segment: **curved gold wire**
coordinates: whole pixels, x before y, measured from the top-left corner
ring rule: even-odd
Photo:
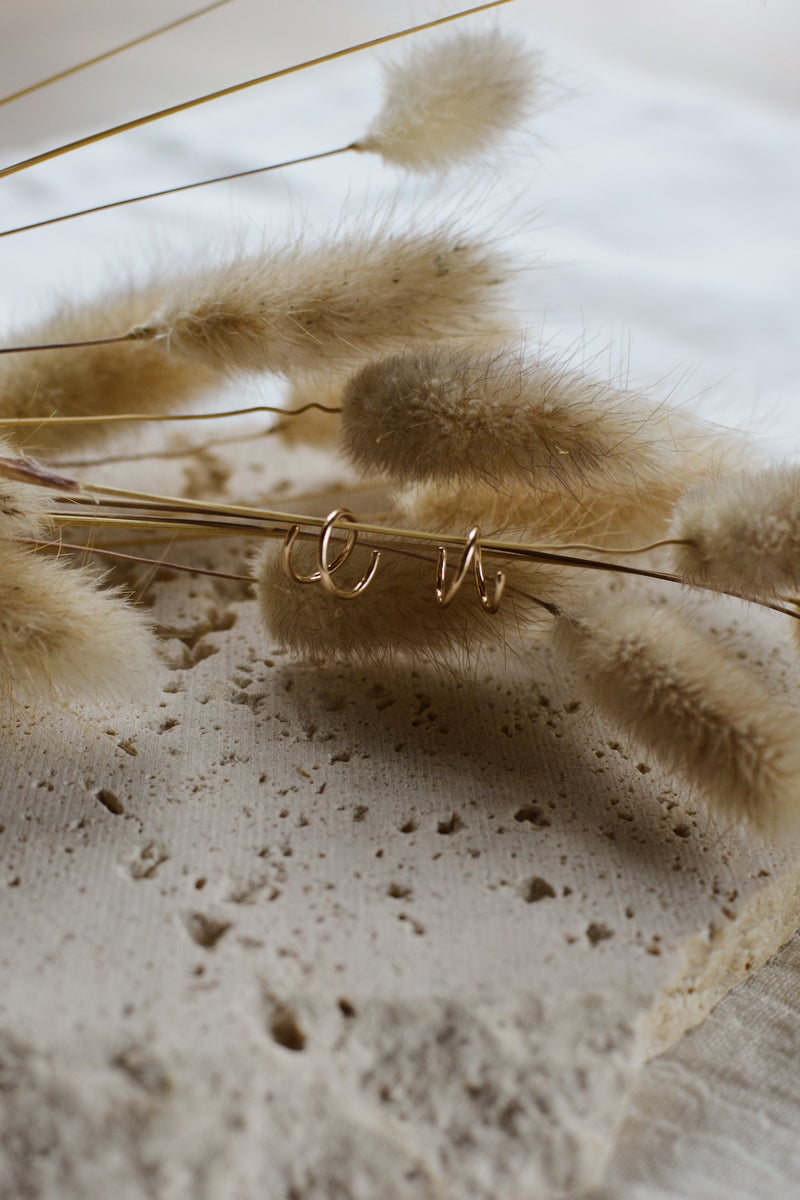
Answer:
[[[354,522],[358,519],[349,510],[337,509],[330,514],[320,533],[318,551],[318,561],[319,573],[323,587],[331,594],[340,599],[354,599],[363,593],[372,581],[377,570],[381,555],[381,551],[372,551],[369,567],[360,581],[351,589],[340,589],[333,580],[332,575],[350,555],[357,541],[358,530],[349,530],[344,548],[332,565],[327,565],[327,555],[330,538],[336,523],[340,521]]]
[[[329,593],[341,599],[352,599],[362,594],[374,577],[380,558],[380,551],[373,551],[369,567],[360,581],[351,589],[339,588],[331,577],[349,558],[357,542],[358,531],[354,529],[348,530],[345,544],[332,563],[328,563],[328,554],[330,539],[337,522],[356,522],[356,516],[348,510],[338,509],[331,512],[322,527],[318,541],[317,558],[318,571],[307,575],[299,573],[292,562],[292,551],[300,529],[296,524],[290,527],[284,540],[281,553],[282,566],[286,575],[295,582],[305,584],[320,582]]]
[[[344,510],[338,510],[330,515],[323,529],[323,536],[328,530],[328,537],[323,548],[321,538],[318,553],[320,569],[309,575],[300,574],[293,565],[291,556],[296,539],[300,531],[299,524],[291,526],[282,545],[281,558],[284,572],[293,582],[306,584],[324,581],[325,575],[329,576],[347,561],[357,541],[357,531],[353,530],[348,531],[347,539],[344,546],[334,561],[329,566],[325,561],[323,570],[323,556],[327,557],[328,540],[334,521],[344,514]],[[351,514],[347,513],[350,519],[355,519]]]
[[[440,546],[438,551],[436,589],[436,598],[441,607],[446,608],[452,603],[461,587],[474,558],[479,536],[479,527],[475,526],[469,532],[465,548],[454,578],[449,587],[446,587],[446,579],[447,553],[444,546]]]
[[[478,544],[474,564],[475,578],[481,604],[485,610],[491,614],[496,613],[499,609],[506,582],[506,576],[504,572],[498,570],[495,575],[493,597],[489,597],[486,586],[486,580],[483,572],[480,548]]]
[[[473,526],[468,533],[465,547],[454,578],[446,588],[446,576],[447,554],[444,546],[439,546],[436,583],[436,598],[441,607],[448,607],[454,600],[466,577],[468,571],[472,566],[481,604],[489,613],[496,613],[499,608],[506,581],[506,575],[501,571],[496,572],[494,594],[489,598],[482,562],[479,526]]]

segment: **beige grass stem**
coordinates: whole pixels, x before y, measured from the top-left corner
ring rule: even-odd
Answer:
[[[125,198],[30,223],[0,231],[1,238],[46,227],[90,215],[123,207],[136,203],[178,194],[214,184],[238,180],[298,165],[329,158],[353,150],[351,145],[338,148],[249,169]]]
[[[232,0],[214,0],[214,2],[117,46],[73,66],[59,71],[38,82],[0,98],[0,107],[13,102],[96,65],[106,61],[130,49],[137,47],[170,31],[182,26],[232,2]]]

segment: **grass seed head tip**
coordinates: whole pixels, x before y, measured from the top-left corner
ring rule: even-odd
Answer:
[[[687,492],[676,505],[670,536],[683,542],[674,551],[675,570],[687,583],[740,592],[755,597],[766,597],[800,588],[800,468],[794,465],[777,465],[762,470],[705,482]]]
[[[506,132],[521,122],[531,109],[538,85],[538,66],[536,57],[524,49],[513,36],[496,30],[482,33],[459,33],[421,49],[417,47],[404,61],[388,66],[383,107],[365,136],[354,145],[354,149],[376,153],[389,162],[412,171],[443,170],[462,160],[481,154]]]
[[[689,785],[701,790],[709,804],[726,819],[745,820],[764,830],[800,828],[800,718],[784,707],[721,646],[684,623],[679,614],[634,601],[621,604],[617,600],[586,607],[575,615],[560,617],[556,624],[556,645],[582,676],[586,690],[603,713],[666,768],[680,773]]]

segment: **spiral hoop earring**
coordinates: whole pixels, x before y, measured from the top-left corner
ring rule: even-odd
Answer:
[[[436,584],[436,598],[441,607],[446,608],[452,603],[463,583],[468,571],[472,567],[482,607],[489,613],[496,613],[499,609],[506,581],[505,573],[498,571],[495,576],[495,584],[493,596],[489,597],[482,565],[479,526],[474,526],[468,533],[466,545],[450,587],[446,587],[446,577],[447,553],[443,546],[439,547]]]
[[[288,577],[298,583],[310,583],[321,582],[326,591],[340,599],[354,599],[363,593],[374,578],[380,559],[380,551],[373,551],[369,566],[361,580],[351,589],[338,588],[332,576],[349,558],[357,543],[358,531],[354,529],[348,530],[345,544],[332,563],[328,563],[328,554],[330,539],[338,522],[355,522],[356,518],[350,510],[336,509],[328,516],[320,534],[317,551],[317,571],[309,575],[299,574],[292,562],[292,552],[300,528],[296,524],[289,529],[282,547],[282,566]]]

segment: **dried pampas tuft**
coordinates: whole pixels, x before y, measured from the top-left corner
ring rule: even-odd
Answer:
[[[44,526],[47,503],[46,492],[39,487],[0,475],[0,539],[17,538],[32,538],[38,535]],[[0,460],[12,465],[15,460],[24,466],[27,461],[18,457],[9,443],[0,438]]]
[[[41,417],[40,424],[26,427],[25,448],[40,454],[97,440],[105,435],[103,425],[77,426],[48,424],[48,418],[121,413],[157,414],[168,406],[182,404],[202,394],[219,381],[219,372],[208,364],[167,357],[161,346],[148,340],[5,356],[0,361],[0,418]],[[157,286],[113,293],[85,305],[70,304],[46,320],[13,336],[14,344],[64,343],[118,335],[147,318],[163,299],[162,288]]]
[[[479,604],[470,580],[464,582],[463,591],[448,607],[440,607],[435,596],[436,562],[423,550],[410,548],[406,539],[380,537],[376,542],[382,549],[380,566],[366,591],[351,603],[332,597],[317,583],[299,587],[288,580],[282,567],[280,549],[268,548],[259,566],[257,592],[264,622],[271,635],[280,643],[317,661],[361,660],[387,662],[396,658],[440,662],[465,662],[478,654],[482,646],[504,646],[532,636],[541,625],[542,610],[523,593],[532,592],[538,600],[552,602],[563,593],[565,573],[557,568],[493,559],[491,571],[503,570],[509,581],[499,613],[491,614]],[[309,556],[302,569],[314,570]]]
[[[496,30],[477,34],[462,34],[409,56],[405,61],[386,67],[386,94],[383,107],[366,135],[351,148],[380,154],[384,160],[412,171],[442,170],[485,151],[504,134],[518,125],[532,108],[539,83],[536,58],[521,47],[515,38]]]
[[[0,689],[5,697],[42,698],[60,696],[96,703],[128,701],[146,696],[158,669],[155,643],[145,618],[125,604],[118,591],[100,591],[95,575],[0,540]]]
[[[800,588],[800,469],[792,465],[777,465],[760,471],[701,483],[680,500],[676,507],[670,535],[682,543],[674,548],[675,570],[687,583],[736,592],[755,597],[768,597]]]
[[[289,246],[204,271],[175,291],[155,317],[136,331],[138,337],[163,339],[168,352],[177,358],[219,370],[290,373],[351,364],[363,356],[444,335],[474,332],[486,324],[493,292],[510,267],[486,244],[476,243],[444,226],[427,233],[355,235],[312,248]]]
[[[497,485],[518,485],[539,491],[560,487],[569,491],[604,480],[623,485],[659,478],[676,469],[675,425],[683,424],[688,434],[692,423],[645,400],[573,370],[555,359],[527,361],[515,347],[489,352],[456,344],[436,347],[367,364],[349,381],[342,399],[342,437],[345,454],[363,470],[377,469],[400,481],[481,482]]]
[[[669,769],[679,772],[690,786],[700,788],[710,805],[724,817],[748,821],[766,831],[797,824],[800,817],[800,718],[782,708],[764,688],[717,644],[685,626],[678,615],[628,599],[598,604],[558,619],[556,629],[557,648],[580,674],[585,689],[603,713],[628,732],[633,741]]]
[[[78,569],[19,543],[42,539],[48,522],[46,492],[41,488],[4,476],[0,478],[0,692],[5,700],[65,697],[93,702],[129,700],[145,696],[158,664],[154,637],[145,618],[126,604],[118,590],[100,590],[98,577],[88,570]],[[2,470],[51,482],[55,479],[28,459],[1,453]],[[0,453],[10,448],[0,442]]]

